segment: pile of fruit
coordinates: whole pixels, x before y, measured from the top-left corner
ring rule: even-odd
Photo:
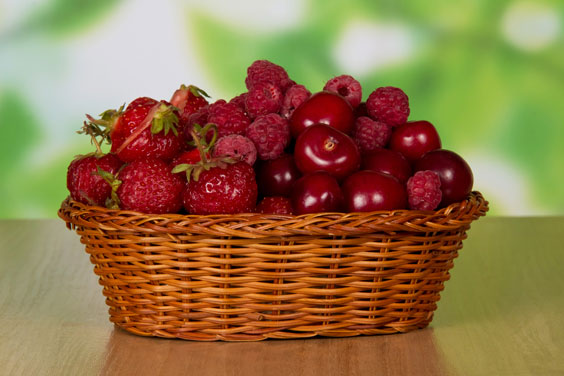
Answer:
[[[194,86],[181,86],[168,101],[141,97],[118,109],[105,111],[98,119],[88,115],[81,132],[90,136],[97,149],[94,153],[77,157],[68,167],[67,184],[72,199],[85,204],[152,214],[183,213],[200,215],[249,213],[282,214],[299,214],[324,212],[358,212],[407,209],[434,210],[465,199],[472,189],[473,177],[469,166],[458,154],[441,148],[441,141],[435,128],[429,121],[408,121],[410,111],[408,97],[400,88],[380,87],[371,92],[364,102],[361,84],[349,75],[336,76],[328,81],[322,91],[312,94],[306,87],[291,80],[284,68],[266,60],[258,60],[248,67],[245,81],[248,91],[228,101],[221,99],[210,104],[208,94]],[[111,145],[110,152],[104,153],[101,147],[105,142]]]

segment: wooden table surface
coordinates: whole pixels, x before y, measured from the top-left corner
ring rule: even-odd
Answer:
[[[61,220],[0,220],[0,375],[238,375],[365,375],[564,375],[564,218],[514,218],[486,217],[475,222],[455,264],[432,323],[428,328],[408,333],[381,336],[292,340],[271,340],[250,343],[196,342],[139,337],[114,327],[108,320],[107,308],[91,264],[76,234],[67,230]]]

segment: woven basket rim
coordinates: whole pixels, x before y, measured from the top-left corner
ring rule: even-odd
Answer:
[[[488,210],[488,203],[480,192],[473,190],[466,199],[435,211],[405,210],[397,210],[351,213],[328,212],[299,215],[276,215],[253,213],[205,215],[177,214],[148,214],[132,211],[120,210],[82,204],[67,197],[63,202],[57,214],[70,226],[93,227],[102,227],[107,230],[147,232],[182,233],[188,232],[224,236],[260,237],[269,236],[310,235],[356,235],[372,233],[378,231],[410,231],[423,232],[447,230],[470,224],[474,220],[485,215]]]

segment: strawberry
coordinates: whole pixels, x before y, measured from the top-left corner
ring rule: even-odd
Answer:
[[[130,162],[140,158],[152,157],[170,160],[184,148],[184,143],[177,130],[178,120],[177,110],[167,102],[159,101],[146,97],[140,97],[131,102],[124,111],[122,106],[119,110],[109,110],[101,114],[101,119],[95,119],[89,115],[86,115],[90,122],[89,126],[95,134],[104,136],[111,144],[111,152],[115,153],[123,161]]]
[[[182,206],[182,193],[185,184],[181,176],[177,174],[173,174],[169,165],[162,160],[155,158],[138,159],[124,166],[114,181],[114,190],[117,196],[117,202],[113,202],[112,208],[120,208],[126,210],[131,210],[149,214],[155,214],[174,213],[179,211]]]
[[[100,206],[104,206],[111,195],[112,189],[110,182],[105,179],[105,174],[116,174],[124,163],[114,154],[104,154],[98,142],[93,134],[90,132],[86,123],[79,133],[86,133],[90,135],[92,139],[92,143],[95,144],[97,151],[86,155],[77,156],[70,164],[67,171],[67,187],[73,200],[80,202],[87,205]]]
[[[111,186],[103,177],[101,172],[106,172],[115,175],[123,164],[116,155],[110,153],[103,155],[96,153],[91,154],[79,156],[70,163],[67,172],[67,187],[73,200],[80,202],[87,205],[100,206],[104,206],[110,195],[112,190]]]
[[[232,214],[253,212],[256,206],[257,194],[257,185],[253,168],[246,162],[241,161],[222,167],[213,167],[208,170],[203,170],[199,175],[198,179],[193,179],[189,181],[183,194],[183,200],[185,209],[192,214],[206,215],[211,214]]]
[[[257,206],[256,211],[260,213],[267,214],[274,214],[289,215],[293,214],[293,211],[291,201],[289,198],[281,196],[269,196],[264,198]]]
[[[208,105],[207,97],[209,98],[208,94],[204,91],[196,86],[190,85],[188,86],[182,85],[179,89],[175,91],[170,101],[170,103],[178,109],[179,113],[179,124],[181,129],[185,128],[189,121],[189,117],[203,107]]]
[[[176,165],[172,173],[186,172],[187,182],[183,195],[184,208],[191,214],[233,214],[253,211],[256,205],[258,190],[254,170],[248,163],[223,156],[219,157],[209,158],[209,151],[213,149],[217,133],[217,127],[213,124],[209,124],[198,132],[194,128],[190,134],[200,155],[200,160],[196,163]],[[208,129],[213,132],[213,137],[209,145],[204,139],[209,133]]]

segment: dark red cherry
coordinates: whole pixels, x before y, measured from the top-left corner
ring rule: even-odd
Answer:
[[[320,171],[301,177],[293,186],[291,198],[293,210],[296,215],[309,213],[330,212],[335,212],[342,211],[342,205],[343,197],[341,189],[336,179],[332,176],[325,172]]]
[[[295,144],[294,153],[295,161],[298,168],[304,174],[312,173],[316,171],[325,171],[340,180],[349,175],[360,167],[361,158],[359,150],[352,138],[336,129],[323,124],[318,124],[308,127],[305,131],[301,133]]]
[[[454,152],[443,149],[429,151],[414,163],[414,172],[425,170],[430,170],[436,172],[439,176],[441,183],[442,200],[438,207],[443,207],[455,202],[463,201],[472,190],[473,182],[473,175],[470,167],[464,159]]]
[[[344,199],[344,209],[349,212],[366,212],[384,210],[392,210],[405,209],[407,206],[407,193],[404,185],[400,183],[397,179],[390,175],[372,171],[363,170],[355,173],[348,177],[343,183],[342,188]]]
[[[293,138],[297,138],[306,128],[316,124],[325,124],[347,134],[351,133],[354,123],[354,118],[353,109],[349,103],[345,98],[338,94],[330,92],[322,91],[313,95],[299,106],[293,113],[290,119],[290,130]]]
[[[292,186],[302,174],[298,169],[294,161],[294,157],[289,154],[284,154],[278,158],[271,160],[260,161],[257,166],[257,183],[261,195],[266,196],[281,196],[290,197]]]
[[[394,176],[400,183],[405,184],[412,174],[412,169],[410,164],[406,158],[399,152],[388,149],[378,148],[362,156],[361,170],[370,170],[388,174]]]
[[[409,161],[413,162],[429,151],[441,148],[441,141],[437,131],[433,125],[427,121],[411,121],[398,126],[394,128],[388,147],[403,154]]]

